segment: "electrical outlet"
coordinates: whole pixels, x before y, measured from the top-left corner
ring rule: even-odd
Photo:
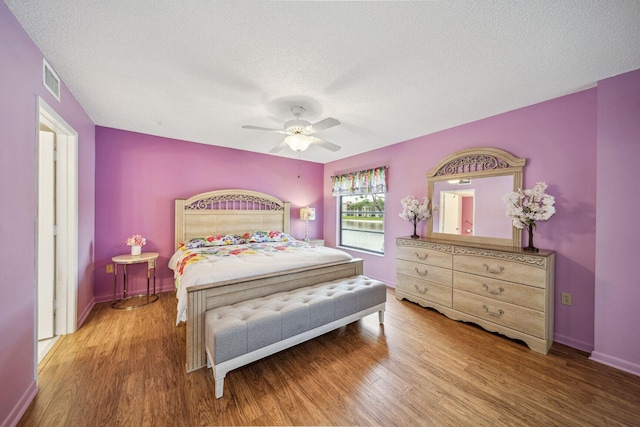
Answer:
[[[106,267],[106,273],[109,274],[113,274],[113,264],[107,264]]]
[[[565,305],[571,306],[572,304],[572,297],[571,293],[562,293],[561,296],[561,303]]]

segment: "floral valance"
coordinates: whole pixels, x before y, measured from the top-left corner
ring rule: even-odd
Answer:
[[[332,192],[333,196],[356,195],[362,195],[374,193],[382,193],[386,192],[386,166],[374,168],[330,177],[332,180]]]

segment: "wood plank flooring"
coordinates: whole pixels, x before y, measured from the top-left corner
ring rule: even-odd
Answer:
[[[397,299],[389,288],[385,324],[380,328],[376,314],[227,374],[223,399],[215,399],[213,379],[209,369],[185,374],[185,327],[175,325],[176,301],[172,292],[161,294],[158,302],[133,311],[114,310],[106,303],[97,305],[79,331],[61,338],[38,368],[39,392],[18,425],[24,426],[118,426],[287,425],[471,426],[631,426],[640,424],[640,377],[589,360],[586,353],[555,343],[547,356],[531,352],[524,344],[490,333],[472,325],[454,321],[434,311]]]

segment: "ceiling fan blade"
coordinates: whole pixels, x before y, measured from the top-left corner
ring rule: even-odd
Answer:
[[[329,117],[322,120],[320,121],[307,127],[307,130],[312,134],[316,132],[336,126],[341,124],[341,122],[334,118],[330,117]]]
[[[243,125],[242,128],[247,129],[255,130],[266,131],[275,132],[283,134],[289,134],[285,131],[280,129],[275,129],[260,127],[247,125]]]
[[[329,142],[323,139],[316,137],[312,137],[313,141],[313,144],[315,144],[321,147],[335,152],[341,149],[341,147],[335,144]]]
[[[287,147],[287,144],[284,140],[281,142],[269,151],[269,153],[277,153],[281,151],[286,147]]]

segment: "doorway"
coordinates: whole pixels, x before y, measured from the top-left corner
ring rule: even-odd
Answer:
[[[42,99],[38,97],[38,151],[37,158],[38,172],[37,237],[36,260],[37,284],[36,299],[37,303],[36,316],[36,367],[58,337],[75,331],[77,327],[77,201],[77,132],[72,128]]]
[[[474,235],[474,230],[473,226],[475,213],[475,189],[468,189],[466,190],[453,190],[441,191],[441,198],[440,203],[441,209],[439,229],[444,233],[460,235]]]

